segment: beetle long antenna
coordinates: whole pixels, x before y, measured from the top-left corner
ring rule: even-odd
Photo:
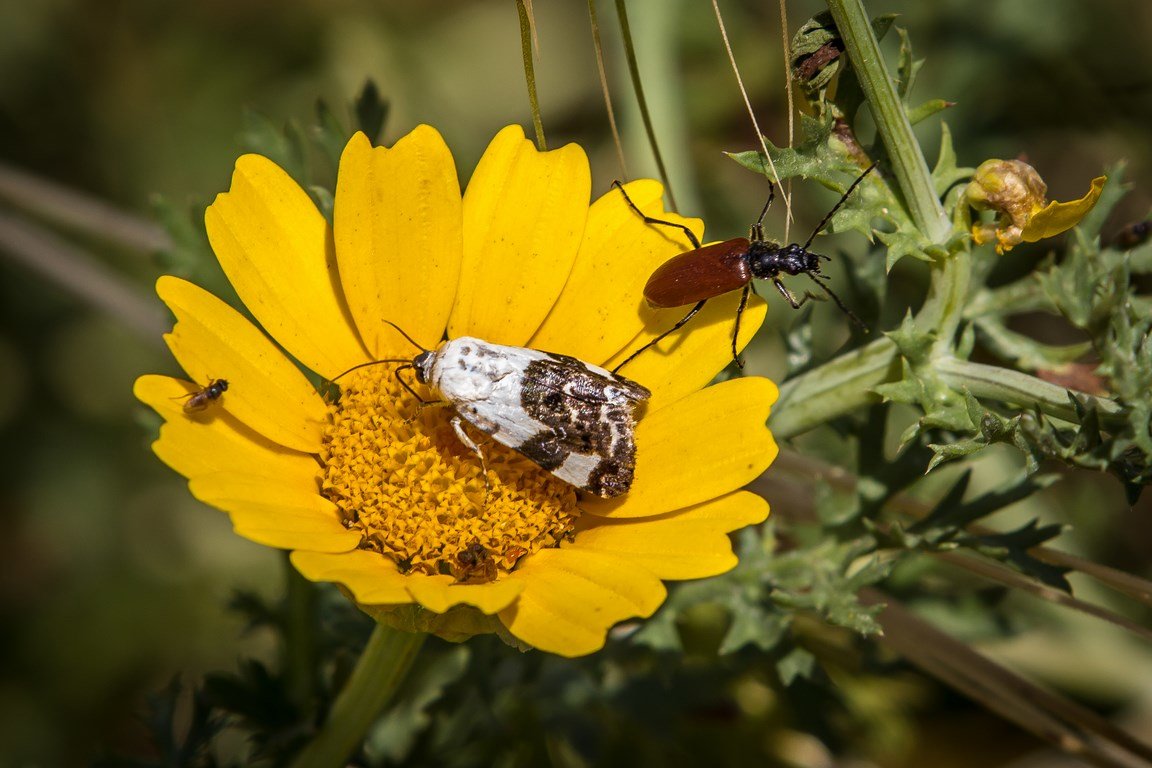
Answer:
[[[817,235],[824,229],[833,216],[848,199],[854,190],[875,167],[878,163],[874,162],[864,170],[864,171],[848,188],[835,205],[817,226],[802,247],[806,251],[809,246]]]
[[[384,322],[392,327],[414,346],[423,352],[428,352],[430,351],[418,343],[401,328],[396,324],[388,320],[384,320]]]
[[[838,296],[838,295],[829,288],[825,282],[811,273],[806,273],[820,288],[824,292],[833,300],[844,314],[857,326],[867,330],[868,326],[854,313],[848,307]]]
[[[359,369],[381,364],[396,363],[403,363],[408,364],[410,368],[413,360],[409,358],[395,358],[393,359],[384,359],[369,361],[355,365],[329,380],[334,383],[345,376]]]

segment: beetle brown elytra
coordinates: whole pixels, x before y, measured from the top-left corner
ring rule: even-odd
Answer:
[[[769,197],[748,238],[735,238],[703,247],[688,226],[647,216],[631,201],[620,182],[613,182],[634,212],[648,223],[675,227],[683,230],[695,248],[670,259],[655,270],[646,283],[643,296],[654,309],[693,305],[686,315],[671,327],[632,353],[613,370],[618,371],[637,356],[682,327],[700,311],[708,300],[738,289],[742,290],[732,341],[732,356],[739,367],[744,368],[737,349],[740,321],[755,279],[769,279],[792,308],[798,308],[810,299],[820,298],[807,290],[799,300],[784,284],[780,276],[805,274],[856,324],[863,326],[862,322],[826,284],[827,277],[820,272],[820,260],[831,260],[826,256],[810,252],[808,247],[861,182],[876,167],[874,162],[856,178],[833,208],[828,212],[803,245],[795,243],[782,246],[765,238],[762,222],[774,199],[776,186],[769,180]]]

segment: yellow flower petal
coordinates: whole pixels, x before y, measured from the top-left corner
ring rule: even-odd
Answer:
[[[243,424],[228,412],[211,408],[196,414],[183,413],[183,397],[199,388],[195,385],[165,376],[147,375],[137,379],[134,388],[135,396],[158,412],[167,422],[161,427],[159,439],[153,443],[153,450],[163,462],[182,475],[189,478],[228,471],[268,478],[287,487],[317,492],[319,467],[314,457],[274,443]]]
[[[361,338],[373,358],[412,356],[418,351],[384,320],[393,321],[425,347],[434,348],[441,340],[455,296],[462,254],[462,201],[455,165],[448,148],[437,130],[423,124],[398,141],[393,148],[373,147],[364,133],[357,133],[348,143],[341,158],[334,208],[334,231],[341,283]]]
[[[702,388],[732,361],[731,342],[740,295],[738,291],[711,300],[682,328],[652,348],[643,352],[618,372],[650,388],[649,412],[654,412]],[[611,369],[684,316],[691,307],[670,310],[644,310],[649,319],[644,330],[624,351],[614,356],[605,366]],[[755,295],[751,295],[741,319],[740,337],[737,346],[740,351],[748,344],[763,323],[767,313],[767,302]]]
[[[406,588],[407,577],[400,573],[394,563],[378,553],[364,550],[358,550],[337,554],[297,550],[290,557],[295,568],[306,578],[313,581],[332,582],[341,584],[347,588],[358,602],[369,605],[398,604],[411,603],[411,598]]]
[[[229,192],[220,194],[204,214],[207,233],[218,260],[242,301],[264,328],[290,353],[314,371],[330,378],[369,358],[357,336],[338,288],[332,233],[326,221],[303,190],[285,172],[268,159],[258,155],[245,155],[238,159]]]
[[[628,518],[651,516],[694,505],[736,490],[761,474],[775,458],[778,448],[766,426],[770,407],[778,395],[775,385],[765,378],[749,377],[723,382],[683,398],[671,405],[641,419],[636,430],[637,460],[634,483],[628,494],[613,500],[589,499],[582,502],[583,511],[607,517]]]
[[[648,275],[664,261],[693,247],[684,233],[677,228],[646,223],[628,204],[619,189],[612,189],[591,205],[580,251],[567,282],[545,322],[533,337],[530,345],[534,348],[561,352],[598,364],[608,359],[635,337],[643,300],[643,290]],[[644,179],[625,184],[629,197],[648,216],[689,225],[698,237],[702,236],[704,224],[698,219],[686,219],[664,211],[662,203],[662,187],[657,181]]]
[[[619,520],[587,516],[581,520],[588,527],[578,532],[570,548],[602,552],[626,558],[629,562],[642,566],[662,579],[690,579],[707,577],[726,572],[738,564],[727,533],[753,523],[762,522],[768,515],[768,505],[762,498],[747,492],[738,492],[692,508],[653,519]]]
[[[436,613],[444,613],[456,605],[467,604],[475,607],[484,614],[494,614],[507,607],[524,591],[524,582],[506,579],[480,584],[467,584],[455,583],[453,577],[447,575],[429,576],[418,574],[411,574],[408,578],[407,586],[410,593],[415,600],[426,608]]]
[[[189,482],[190,491],[197,499],[228,512],[238,533],[265,545],[288,549],[305,548],[316,551],[341,552],[355,549],[362,537],[344,527],[334,504],[321,496],[315,489],[310,492],[272,482],[267,479],[229,472],[198,476]]]
[[[523,346],[543,322],[565,283],[583,237],[590,195],[590,172],[586,156],[579,146],[570,144],[558,150],[540,153],[526,140],[520,126],[509,126],[498,133],[481,159],[465,192],[463,211],[464,252],[459,288],[449,324],[449,337],[472,335],[490,342]]]
[[[645,569],[613,555],[570,548],[539,551],[526,559],[508,578],[524,582],[524,591],[513,604],[499,613],[500,619],[512,634],[539,649],[568,657],[584,655],[600,649],[604,644],[608,628],[625,618],[650,616],[664,600],[667,592],[659,579]]]
[[[163,276],[157,282],[157,293],[177,317],[178,322],[165,339],[177,360],[192,379],[202,384],[221,377],[229,382],[229,388],[219,403],[211,407],[227,410],[248,426],[277,443],[306,452],[318,452],[321,446],[321,429],[327,417],[327,406],[301,372],[266,336],[235,310],[213,295],[193,284],[175,277]]]
[[[1101,176],[1093,180],[1089,191],[1085,196],[1077,200],[1065,202],[1051,202],[1034,214],[1022,230],[1021,236],[1024,242],[1036,242],[1063,232],[1077,225],[1096,204],[1102,192],[1107,177]]]

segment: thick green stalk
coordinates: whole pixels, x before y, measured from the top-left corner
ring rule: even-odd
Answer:
[[[522,57],[536,138],[538,150],[542,152],[547,149],[537,92],[534,70],[533,41],[534,37],[534,22],[525,0],[517,0],[516,3],[520,24]]]
[[[303,750],[292,764],[292,768],[341,768],[348,764],[348,758],[363,741],[368,730],[389,702],[412,665],[426,636],[422,633],[408,633],[381,625],[377,625],[345,686],[336,699],[324,723],[314,738]]]
[[[950,233],[951,225],[935,192],[928,166],[913,133],[902,102],[887,71],[867,13],[861,0],[828,0],[828,5],[874,118],[878,130],[889,156],[889,160],[910,215],[923,235],[935,243],[943,243]]]
[[[773,409],[769,424],[777,440],[784,440],[800,434],[832,419],[878,401],[879,397],[871,392],[872,388],[895,377],[900,369],[894,367],[896,363],[896,347],[889,339],[883,338],[844,355],[816,369],[783,383],[778,403]]]
[[[1068,397],[1068,389],[1018,371],[949,357],[942,357],[934,360],[934,370],[949,387],[958,391],[966,390],[976,397],[1017,405],[1027,409],[1038,408],[1045,414],[1076,423],[1079,419]],[[1122,406],[1111,399],[1100,397],[1093,397],[1104,425],[1117,423],[1123,412]]]

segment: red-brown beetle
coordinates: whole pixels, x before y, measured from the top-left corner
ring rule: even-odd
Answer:
[[[683,230],[695,248],[670,259],[655,270],[646,283],[643,296],[652,308],[670,308],[693,304],[692,309],[673,326],[634,352],[615,368],[614,372],[683,326],[700,311],[708,300],[742,288],[732,341],[733,358],[739,367],[744,368],[736,347],[741,318],[755,279],[769,279],[793,308],[798,308],[810,299],[821,298],[807,291],[798,299],[782,282],[780,275],[807,275],[854,323],[863,326],[862,322],[825,283],[828,278],[820,272],[820,260],[830,260],[827,256],[810,252],[808,246],[863,180],[875,167],[874,162],[855,180],[802,245],[795,243],[782,246],[765,238],[762,222],[774,199],[775,187],[770,181],[769,197],[748,238],[736,238],[702,247],[697,237],[686,225],[646,216],[631,200],[619,182],[614,182],[631,208],[648,223],[675,227]]]

